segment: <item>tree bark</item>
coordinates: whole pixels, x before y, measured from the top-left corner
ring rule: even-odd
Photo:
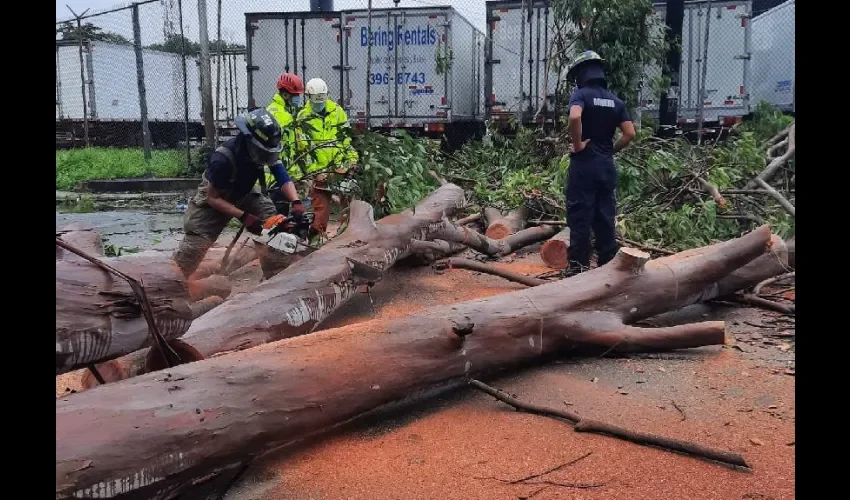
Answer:
[[[557,233],[557,229],[552,226],[536,226],[525,229],[500,240],[495,240],[465,227],[459,227],[444,218],[439,227],[434,229],[432,238],[462,244],[488,256],[505,256],[523,247],[549,238]]]
[[[468,259],[460,258],[449,258],[437,263],[436,267],[439,269],[449,269],[453,268],[469,270],[501,277],[507,280],[529,286],[537,286],[547,283],[549,281],[517,273],[488,264]]]
[[[56,231],[56,237],[65,242],[91,255],[98,256],[104,256],[104,248],[102,239],[98,232],[89,226],[82,223],[77,222],[64,226]],[[81,262],[86,261],[74,253],[69,252],[56,245],[56,259],[61,260]]]
[[[96,362],[108,360],[148,346],[150,342],[148,327],[136,297],[125,280],[101,269],[88,261],[61,261],[56,261],[56,373],[60,374]],[[187,331],[192,320],[190,293],[186,282],[174,262],[135,256],[102,260],[120,271],[141,281],[151,304],[158,329],[166,340],[177,338]]]
[[[570,231],[567,227],[547,241],[540,247],[540,254],[543,261],[548,267],[555,269],[564,269],[568,267],[569,261]]]
[[[624,247],[609,264],[568,279],[492,297],[435,308],[393,320],[374,320],[279,342],[138,377],[56,400],[56,499],[131,494],[140,498],[167,498],[252,457],[332,427],[382,405],[461,378],[508,368],[554,352],[586,345],[629,351],[651,348],[682,348],[725,343],[723,331],[713,323],[657,330],[627,326],[632,322],[696,302],[706,287],[765,253],[770,239],[769,229],[764,226],[749,234],[714,247],[701,255],[671,260],[665,265],[645,265],[649,254]],[[248,294],[276,303],[278,290],[291,278],[280,274],[264,290]],[[228,305],[223,304],[198,320],[210,318]],[[398,224],[413,224],[398,217]],[[221,328],[235,328],[232,322]]]
[[[529,211],[525,206],[522,206],[512,211],[506,216],[494,218],[486,217],[488,225],[485,234],[488,238],[499,240],[507,237],[525,228],[526,223]]]
[[[775,158],[771,158],[765,169],[754,179],[748,182],[744,189],[755,189],[758,185],[757,178],[765,182],[769,182],[775,173],[791,159],[795,154],[795,122],[788,127],[787,146],[785,153]]]
[[[382,271],[389,269],[398,259],[408,254],[412,239],[428,240],[433,227],[446,215],[461,207],[464,199],[464,192],[455,184],[446,184],[435,191],[411,210],[385,217],[375,223],[371,206],[361,201],[353,201],[350,206],[350,223],[345,233],[272,278],[260,284],[249,293],[239,294],[194,322],[182,340],[206,357],[223,352],[243,349],[265,343],[311,332],[336,309],[351,298],[359,286],[369,283],[369,279],[357,274],[349,260],[365,264]]]

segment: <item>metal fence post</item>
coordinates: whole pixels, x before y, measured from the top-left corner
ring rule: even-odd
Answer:
[[[372,1],[369,0],[368,5],[368,18],[367,23],[368,27],[367,44],[366,80],[366,106],[365,110],[366,116],[366,129],[370,129],[371,109],[371,84],[370,79],[371,75],[372,53],[372,47],[373,43],[372,34]],[[345,20],[341,20],[342,23]]]
[[[186,61],[186,40],[184,34],[183,15],[182,0],[178,0],[178,18],[180,26],[181,48],[182,75],[183,79],[183,93],[184,115],[184,135],[186,158],[186,169],[188,173],[191,169],[191,159],[189,133],[189,118],[188,95],[187,70]]]
[[[203,116],[206,140],[207,145],[211,148],[215,146],[215,128],[213,120],[213,110],[211,76],[209,42],[208,37],[206,0],[198,0],[199,32],[200,54],[200,69],[201,91]]]
[[[707,97],[706,87],[707,77],[707,62],[711,14],[712,4],[712,0],[708,0],[706,8],[706,14],[704,40],[702,59],[702,63],[700,79],[700,87],[697,120],[698,124],[697,135],[698,144],[702,144],[702,138],[704,115],[704,111],[705,101]]]
[[[78,15],[68,6],[66,5],[76,19],[77,23],[77,33],[79,52],[81,92],[83,108],[84,128],[84,138],[86,147],[90,147],[89,128],[88,106],[86,99],[86,92],[85,88],[86,84],[83,53],[83,36],[81,18],[90,9],[86,9],[82,14]]]
[[[221,74],[221,67],[223,56],[223,49],[221,37],[222,0],[218,0],[217,5],[217,51],[216,49],[217,57],[216,71],[217,75],[216,87],[215,104],[215,119],[216,121],[220,120],[220,110]]]
[[[148,118],[143,58],[138,4],[132,4],[132,19],[134,39],[134,49],[135,55],[139,103],[142,131],[142,137],[144,156],[145,160],[151,160],[151,141]]]

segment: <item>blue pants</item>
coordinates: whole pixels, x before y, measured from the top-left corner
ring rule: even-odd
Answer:
[[[615,230],[617,174],[612,160],[608,161],[582,158],[578,160],[573,156],[569,169],[566,189],[567,211],[567,223],[570,230],[570,239],[569,258],[571,267],[589,267],[591,244],[591,230],[594,232],[598,266],[603,265],[612,259],[618,251]]]

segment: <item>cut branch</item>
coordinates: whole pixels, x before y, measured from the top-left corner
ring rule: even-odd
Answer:
[[[582,418],[576,414],[568,411],[523,402],[477,380],[470,380],[469,384],[473,387],[518,410],[540,415],[563,419],[573,424],[576,432],[586,432],[604,434],[626,440],[638,444],[656,447],[722,463],[728,465],[749,468],[743,457],[738,454],[711,449],[695,443],[648,434],[636,432],[609,424]]]
[[[717,187],[701,177],[698,177],[697,179],[701,186],[712,196],[716,203],[718,207],[724,208],[727,206],[727,202],[720,192]]]
[[[100,257],[104,255],[104,248],[102,239],[99,233],[89,226],[78,222],[64,226],[56,231],[56,238],[70,245],[91,255]],[[70,261],[85,262],[85,259],[71,252],[64,250],[60,246],[56,246],[56,259]]]
[[[540,249],[540,255],[543,261],[548,267],[556,269],[564,269],[568,267],[569,262],[570,230],[567,226],[557,234],[543,244]]]
[[[500,240],[518,232],[525,227],[529,211],[526,206],[522,206],[512,211],[506,216],[493,219],[487,218],[488,225],[484,235],[495,240]]]
[[[436,269],[450,269],[454,268],[475,271],[500,277],[510,281],[530,286],[537,286],[548,282],[548,281],[524,275],[507,270],[501,269],[495,266],[468,259],[460,258],[451,258],[435,263]]]
[[[783,196],[776,190],[766,182],[762,179],[756,178],[755,182],[761,187],[781,205],[787,212],[793,216],[795,216],[795,207]]]
[[[791,159],[795,153],[795,123],[792,123],[788,129],[787,147],[785,153],[771,160],[763,171],[754,179],[747,183],[744,189],[754,189],[759,185],[758,180],[769,182],[775,173]]]
[[[56,498],[71,498],[95,487],[106,497],[132,493],[135,497],[174,496],[191,488],[198,478],[213,476],[229,466],[328,429],[378,407],[458,379],[512,367],[584,345],[605,346],[615,342],[627,349],[648,345],[668,348],[724,341],[719,328],[708,325],[681,332],[668,329],[648,341],[640,338],[649,332],[627,329],[630,323],[694,303],[706,287],[765,253],[771,235],[765,226],[742,237],[706,249],[703,254],[672,258],[663,266],[651,265],[645,252],[624,247],[610,263],[571,278],[482,299],[439,307],[391,320],[374,320],[306,335],[141,376],[68,396],[56,402]],[[282,299],[275,292],[297,277],[278,274],[265,289],[237,296],[196,320],[246,334],[250,342],[257,322],[237,331],[234,311],[220,312],[243,296],[262,298],[278,311]],[[403,217],[395,217],[399,224],[413,224]],[[381,359],[382,370],[368,361]],[[313,270],[324,269],[312,264],[301,269]],[[454,333],[462,325],[464,336]],[[242,317],[250,314],[245,304]]]
[[[552,226],[536,226],[525,229],[500,240],[495,240],[470,229],[452,224],[448,219],[444,219],[439,229],[435,229],[433,238],[462,244],[488,256],[502,256],[507,255],[525,246],[545,240],[556,234],[557,230]]]

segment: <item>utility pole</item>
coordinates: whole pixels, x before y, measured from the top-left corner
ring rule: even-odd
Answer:
[[[200,70],[202,109],[204,123],[206,144],[212,149],[215,145],[215,134],[214,117],[212,96],[211,73],[209,44],[207,22],[207,17],[206,0],[198,0],[199,32],[200,54]]]
[[[135,2],[132,6],[132,16],[134,43],[133,42],[136,62],[138,93],[142,130],[142,137],[144,157],[147,162],[151,159],[151,139],[148,119],[148,115],[143,60],[139,14],[139,6]]]
[[[667,42],[671,45],[667,54],[666,63],[662,69],[662,76],[669,79],[670,83],[667,92],[660,96],[659,116],[660,134],[665,135],[672,134],[677,124],[678,118],[677,114],[679,105],[680,89],[681,47],[684,12],[684,0],[667,0],[665,22],[667,28],[666,35]]]

